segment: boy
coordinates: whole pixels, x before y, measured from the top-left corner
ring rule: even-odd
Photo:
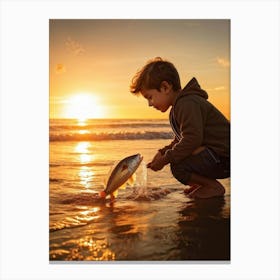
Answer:
[[[160,58],[156,58],[148,62],[133,78],[130,88],[131,93],[136,94],[140,93],[147,100],[149,105],[162,112],[166,112],[171,107],[169,118],[170,124],[175,135],[175,137],[171,144],[159,150],[147,167],[155,171],[161,170],[165,165],[170,164],[171,170],[174,177],[180,182],[185,185],[189,185],[191,188],[184,190],[190,198],[209,198],[224,195],[225,190],[221,183],[215,180],[230,177],[230,123],[217,108],[207,101],[208,97],[207,93],[201,89],[195,77],[181,90],[179,74],[173,64]]]

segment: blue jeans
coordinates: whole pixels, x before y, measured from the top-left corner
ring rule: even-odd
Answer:
[[[171,171],[174,177],[180,182],[186,186],[189,182],[191,173],[195,173],[202,176],[214,179],[221,179],[230,177],[230,157],[223,157],[218,155],[212,150],[206,147],[203,151],[195,155],[190,156],[176,164],[170,164]]]

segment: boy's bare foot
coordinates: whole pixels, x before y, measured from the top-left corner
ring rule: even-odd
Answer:
[[[188,193],[188,197],[191,198],[209,198],[214,197],[223,196],[225,192],[225,190],[221,183],[214,179],[212,179],[193,173],[192,172],[189,184],[192,186],[199,186],[192,191]]]
[[[189,188],[185,189],[184,192],[187,196],[189,194],[201,186],[197,185],[190,185]]]
[[[225,192],[225,190],[223,186],[216,185],[214,186],[201,187],[197,188],[188,194],[188,197],[191,198],[199,198],[199,199],[216,197],[221,196],[223,196]]]

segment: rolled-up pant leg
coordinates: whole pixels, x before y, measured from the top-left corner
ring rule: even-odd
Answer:
[[[185,185],[189,183],[192,172],[202,176],[214,179],[221,179],[230,177],[230,158],[218,156],[215,152],[207,148],[201,152],[195,155],[190,156],[176,164],[172,163],[170,165],[171,171],[174,177],[180,182]]]

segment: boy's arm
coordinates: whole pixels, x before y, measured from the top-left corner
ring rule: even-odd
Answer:
[[[176,105],[176,119],[180,126],[181,139],[169,150],[165,151],[165,156],[170,163],[176,163],[191,155],[197,148],[203,145],[203,119],[200,104],[193,100],[188,100],[188,98],[182,98],[181,102]]]
[[[166,151],[172,149],[175,144],[179,142],[178,141],[176,137],[174,137],[173,141],[168,145],[158,150],[162,155],[164,155]]]
[[[174,140],[168,145],[161,149],[159,149],[157,153],[152,160],[152,161],[147,164],[147,167],[153,169],[151,170],[157,171],[163,168],[168,162],[167,158],[165,156],[165,152],[171,149],[178,141],[175,137]]]

